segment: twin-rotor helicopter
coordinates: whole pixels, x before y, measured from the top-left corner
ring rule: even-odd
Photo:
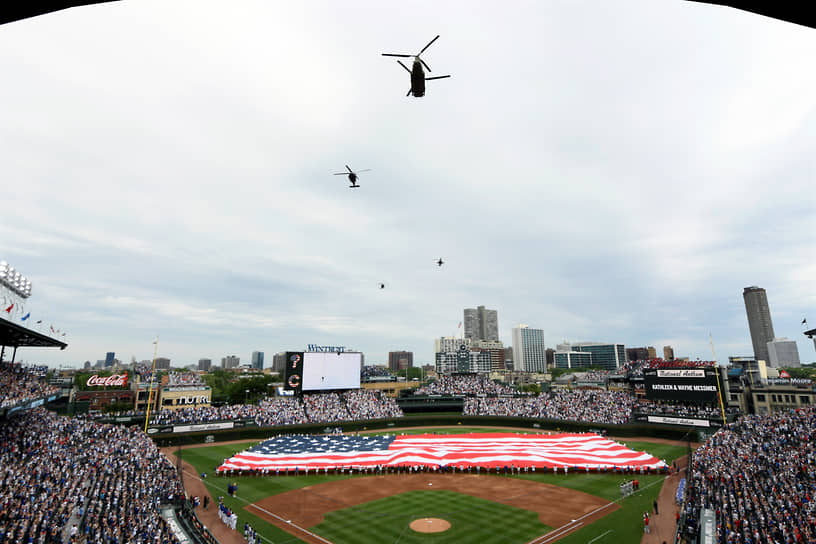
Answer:
[[[432,71],[428,65],[419,57],[441,36],[438,35],[428,43],[417,55],[403,54],[383,53],[382,56],[409,58],[414,58],[411,70],[401,61],[397,61],[404,69],[410,73],[411,86],[406,96],[421,97],[425,95],[425,81],[452,77],[448,75],[429,77],[425,77],[425,73],[422,66],[430,73]]]

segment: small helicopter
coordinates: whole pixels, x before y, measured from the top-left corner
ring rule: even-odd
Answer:
[[[425,93],[425,81],[452,77],[449,75],[429,77],[425,77],[423,66],[431,73],[430,67],[419,56],[434,43],[441,35],[437,35],[434,39],[429,42],[417,55],[401,54],[389,54],[383,53],[382,56],[387,56],[409,58],[414,57],[412,68],[410,69],[401,61],[397,61],[404,69],[410,73],[411,77],[411,87],[406,96],[412,95],[416,97],[422,97]]]
[[[384,283],[380,283],[379,284],[378,283],[379,289],[383,289],[385,288],[385,284]]]
[[[347,176],[351,184],[349,187],[352,188],[358,188],[361,186],[356,183],[358,177],[358,173],[363,172],[367,172],[371,169],[365,169],[355,172],[347,165],[345,165],[348,171],[348,172],[335,173],[332,175],[343,175]]]
[[[444,260],[443,262],[442,258],[439,258],[436,262],[436,264],[440,267],[444,264]]]

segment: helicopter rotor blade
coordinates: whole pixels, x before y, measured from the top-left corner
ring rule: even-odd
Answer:
[[[414,89],[410,88],[406,95],[406,97],[411,95],[412,94],[412,90]]]
[[[420,55],[434,43],[440,36],[441,35],[438,35],[433,39],[419,52],[417,56]]]
[[[404,54],[387,54],[383,53],[382,56],[400,57],[405,58],[409,58],[414,57],[414,55]]]
[[[347,176],[348,174],[347,172],[343,172],[341,173],[335,173],[332,175],[342,175]]]
[[[411,73],[411,71],[403,62],[398,60],[397,62],[407,71],[410,73]]]
[[[355,173],[359,174],[361,172],[368,172],[372,170],[370,169],[361,169],[363,170],[359,170]]]
[[[425,61],[418,57],[417,58],[425,68],[426,68],[428,72],[432,72],[432,71],[429,66],[425,63]]]
[[[439,76],[429,77],[425,78],[426,82],[428,80],[442,79],[445,78],[449,78],[452,76],[448,75],[443,75],[445,76]]]
[[[349,173],[353,173],[352,169],[347,165],[345,165]]]

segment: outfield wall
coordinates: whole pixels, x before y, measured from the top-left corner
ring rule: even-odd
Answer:
[[[395,428],[438,426],[453,427],[459,426],[474,427],[482,426],[527,428],[532,431],[545,430],[560,432],[590,432],[605,431],[608,435],[626,437],[646,436],[676,440],[685,440],[689,431],[696,429],[676,425],[640,424],[604,425],[596,423],[494,416],[465,416],[453,414],[351,422],[347,421],[317,424],[292,425],[269,427],[243,426],[236,428],[219,429],[213,424],[209,424],[206,430],[186,430],[179,432],[157,432],[173,426],[163,426],[149,435],[160,446],[166,446],[238,440],[264,439],[278,434],[314,434],[329,433],[340,426],[344,432],[376,430],[386,431]],[[691,440],[697,440],[696,434]]]

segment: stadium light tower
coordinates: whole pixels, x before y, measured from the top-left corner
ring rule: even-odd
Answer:
[[[31,294],[31,282],[23,276],[13,267],[4,261],[0,261],[0,283],[15,294],[25,299],[29,298]]]

